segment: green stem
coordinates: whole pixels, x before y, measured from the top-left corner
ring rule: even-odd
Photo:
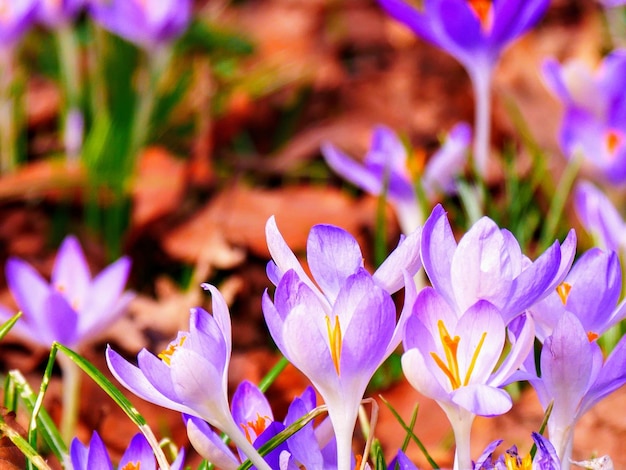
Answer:
[[[15,71],[15,51],[11,48],[5,48],[0,51],[0,174],[8,173],[14,170],[17,164],[18,159],[17,144],[17,136],[15,118],[15,98],[14,93]]]

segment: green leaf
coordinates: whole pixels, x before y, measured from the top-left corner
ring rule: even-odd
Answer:
[[[22,315],[22,312],[18,312],[12,317],[0,326],[0,339],[1,341],[12,328]]]
[[[40,456],[36,450],[30,445],[28,441],[21,436],[19,432],[7,423],[2,415],[0,415],[0,435],[8,437],[11,441],[24,455],[28,461],[37,468],[41,470],[52,470],[46,463],[42,456]]]

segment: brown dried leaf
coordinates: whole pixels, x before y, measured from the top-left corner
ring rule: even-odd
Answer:
[[[8,436],[2,436],[0,439],[0,470],[9,470],[25,468],[26,463],[25,458],[21,451],[12,443]],[[20,434],[23,438],[27,438],[26,432],[16,420],[15,412],[8,412],[6,408],[0,406],[0,414],[5,422],[11,429]]]

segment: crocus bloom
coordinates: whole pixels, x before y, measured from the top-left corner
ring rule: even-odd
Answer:
[[[535,319],[537,328],[537,336],[541,342],[551,334],[554,327],[565,311],[572,313],[578,318],[591,341],[600,336],[626,316],[626,303],[623,302],[618,306],[622,285],[622,277],[619,259],[615,252],[607,252],[595,248],[586,252],[575,264],[565,279],[554,292],[538,303],[531,307],[530,311]]]
[[[366,192],[378,196],[386,189],[386,195],[395,209],[403,232],[408,235],[422,225],[423,215],[415,190],[416,179],[421,177],[421,184],[428,199],[432,201],[437,193],[442,192],[450,194],[456,191],[455,178],[462,172],[467,156],[467,148],[471,139],[471,130],[467,124],[458,124],[451,131],[443,146],[429,161],[421,176],[419,167],[412,171],[405,147],[395,133],[387,127],[379,126],[375,128],[370,149],[366,155],[361,165],[331,144],[325,143],[322,147],[322,152],[328,164],[334,171]]]
[[[601,248],[621,252],[626,246],[626,224],[613,204],[604,193],[591,183],[584,181],[577,184],[574,194],[574,204],[576,212],[583,226],[593,237],[596,242]]]
[[[626,100],[622,84],[626,68],[626,50],[617,50],[605,57],[595,73],[583,64],[573,61],[561,67],[554,59],[547,60],[543,67],[543,74],[546,82],[551,90],[563,103],[565,110],[560,133],[560,145],[566,157],[570,159],[579,155],[608,181],[614,184],[626,182],[626,143],[624,139],[626,131]]]
[[[86,0],[39,0],[37,8],[37,20],[41,23],[51,28],[54,28],[71,23],[76,17],[85,4]]]
[[[548,421],[549,437],[557,452],[562,463],[562,470],[568,470],[571,457],[574,427],[577,422],[591,407],[626,383],[626,341],[622,338],[607,359],[603,360],[603,354],[596,341],[590,341],[584,327],[576,316],[566,311],[562,315],[555,327],[551,336],[546,339],[543,345],[540,360],[541,377],[529,380],[537,392],[544,410],[553,401],[553,408]]]
[[[504,350],[506,333],[505,324],[498,310],[488,302],[481,299],[459,316],[434,289],[427,287],[420,292],[407,323],[403,344],[405,352],[402,357],[402,369],[409,383],[422,394],[437,401],[447,415],[455,434],[456,450],[455,469],[471,468],[470,450],[469,446],[471,426],[476,415],[491,416],[503,414],[511,408],[512,402],[508,393],[501,388],[523,363],[534,345],[534,326],[531,317],[523,318],[524,322],[516,338],[511,335],[512,343],[504,360],[500,363]]]
[[[154,50],[177,39],[186,29],[191,19],[191,0],[89,0],[89,11],[94,20],[111,32],[147,50]]]
[[[232,347],[230,314],[224,299],[214,286],[204,284],[204,288],[211,291],[213,316],[201,308],[191,309],[189,332],[179,332],[176,339],[156,357],[144,348],[138,355],[138,367],[129,363],[109,347],[106,351],[106,359],[111,372],[122,385],[141,398],[155,404],[201,418],[224,432],[254,461],[257,468],[269,470],[269,468],[244,436],[232,417],[228,407],[227,384],[228,369]]]
[[[540,434],[533,432],[531,436],[538,449],[533,460],[529,454],[523,457],[519,455],[517,448],[513,446],[497,459],[493,461],[492,454],[496,448],[503,440],[498,440],[491,443],[486,449],[474,466],[474,470],[560,470],[561,465],[555,450],[550,441]]]
[[[487,300],[500,311],[506,323],[553,291],[564,278],[572,263],[576,246],[575,232],[571,231],[561,246],[557,241],[533,262],[522,254],[519,244],[508,230],[500,229],[489,217],[483,217],[473,225],[457,244],[445,212],[441,206],[437,206],[425,224],[422,233],[421,251],[424,268],[433,286],[459,315],[479,300]]]
[[[134,294],[124,291],[131,264],[129,258],[123,257],[108,267],[92,279],[84,254],[77,239],[68,235],[59,249],[52,273],[50,284],[29,264],[17,258],[10,258],[6,265],[6,274],[8,286],[24,315],[12,331],[45,347],[50,347],[55,340],[71,348],[76,347],[100,333],[123,313]]]
[[[0,49],[8,49],[18,42],[26,31],[32,26],[37,5],[37,0],[0,0]]]
[[[366,387],[374,372],[399,344],[405,319],[416,289],[408,272],[404,271],[404,283],[406,283],[405,308],[397,324],[396,310],[389,293],[375,276],[369,274],[362,266],[362,254],[354,238],[340,228],[326,225],[317,225],[311,230],[307,246],[308,265],[319,288],[314,285],[285,243],[271,218],[266,226],[269,248],[275,260],[268,265],[269,276],[278,281],[273,303],[266,291],[263,297],[263,311],[269,331],[282,354],[297,368],[305,374],[324,398],[337,440],[338,468],[344,470],[350,469],[351,443],[359,406]],[[386,285],[395,287],[394,291],[403,285],[399,279],[383,278]]]
[[[549,0],[424,0],[422,12],[409,4],[405,0],[378,0],[382,7],[393,17],[407,26],[418,35],[435,45],[445,50],[461,62],[468,72],[473,83],[477,102],[476,111],[476,135],[474,153],[478,170],[483,177],[486,171],[489,136],[490,96],[490,85],[492,70],[506,46],[537,23],[548,7]]]
[[[72,441],[70,449],[70,456],[72,464],[74,470],[112,470],[114,469],[105,446],[98,434],[94,430],[89,446],[85,446],[76,438]],[[144,435],[140,433],[134,436],[119,463],[118,470],[132,470],[141,468],[141,470],[157,470],[154,454]],[[183,469],[185,454],[182,448],[176,459],[169,467],[173,470]]]

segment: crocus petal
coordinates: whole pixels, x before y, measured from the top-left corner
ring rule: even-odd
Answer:
[[[113,468],[105,446],[98,434],[94,432],[90,441],[87,462],[85,469],[104,470],[113,470]]]
[[[250,423],[256,423],[259,419],[263,418],[265,428],[274,420],[272,411],[268,401],[263,393],[259,388],[248,381],[243,381],[238,386],[233,395],[231,403],[231,410],[234,421],[241,427],[247,426]],[[252,427],[247,427],[247,432],[253,442],[258,437],[256,434],[256,428]]]
[[[326,225],[316,225],[311,230],[307,242],[307,259],[313,276],[316,282],[332,303],[335,299],[341,287],[347,278],[363,266],[363,256],[356,240],[347,232],[337,227]]]
[[[74,470],[86,470],[87,466],[88,452],[88,447],[81,443],[78,438],[74,438],[71,443],[70,448],[70,457]]]
[[[119,382],[126,388],[136,395],[145,400],[163,407],[168,408],[188,414],[197,416],[197,412],[165,396],[156,389],[148,380],[141,370],[124,359],[107,345],[106,356],[107,364],[112,373]]]
[[[52,342],[57,341],[64,345],[74,347],[80,339],[77,329],[79,320],[79,316],[75,310],[70,306],[65,298],[57,292],[51,290],[44,304],[39,323],[33,326],[44,330],[40,334],[46,341],[46,346],[51,346]]]
[[[391,253],[374,273],[373,277],[377,284],[390,293],[394,293],[400,289],[405,285],[405,280],[403,276],[403,271],[406,271],[409,275],[414,276],[419,270],[421,266],[420,249],[422,233],[422,229],[418,228],[400,241],[395,250]]]
[[[198,453],[204,458],[216,465],[216,466],[225,470],[236,470],[240,464],[235,456],[217,434],[213,432],[209,426],[205,421],[195,417],[184,415],[187,428],[187,435],[191,444]]]
[[[32,319],[30,322],[35,325],[40,323],[40,319],[46,321],[41,317],[47,314],[44,308],[44,305],[49,295],[50,287],[37,271],[28,264],[21,260],[14,258],[9,258],[5,266],[7,283],[11,292],[20,308],[28,318]]]
[[[133,437],[128,447],[124,453],[120,461],[119,466],[120,470],[129,464],[135,464],[136,467],[139,462],[142,470],[156,470],[155,458],[152,450],[144,435],[140,433]]]
[[[511,347],[509,353],[498,369],[489,380],[489,385],[499,387],[507,384],[507,381],[518,368],[522,365],[533,349],[535,336],[534,322],[530,316],[526,315],[522,315],[521,321],[523,321],[523,325],[520,330]]]
[[[202,288],[211,292],[212,300],[212,306],[213,318],[221,330],[226,346],[226,355],[230,357],[232,346],[231,341],[232,335],[230,315],[228,307],[224,298],[217,288],[209,284],[201,284]]]
[[[58,251],[51,278],[53,286],[63,292],[71,289],[72,295],[76,297],[76,300],[82,303],[86,298],[91,279],[91,275],[82,249],[77,239],[73,236],[67,236],[63,242]],[[105,296],[106,300],[110,296]]]
[[[431,371],[436,369],[437,367],[432,360],[426,360],[418,348],[414,348],[405,352],[402,356],[401,360],[403,372],[408,381],[412,387],[422,394],[432,399],[439,401],[449,401],[448,393],[441,385],[438,379],[433,375]]]
[[[382,179],[376,174],[362,164],[357,162],[352,158],[342,152],[330,143],[324,143],[320,149],[328,165],[340,176],[354,185],[370,194],[377,195],[381,192],[383,185]]]
[[[505,413],[511,409],[512,405],[512,401],[507,392],[501,389],[482,384],[474,384],[462,387],[452,392],[451,396],[452,402],[464,409],[471,411],[474,414],[481,416],[497,416]]]

